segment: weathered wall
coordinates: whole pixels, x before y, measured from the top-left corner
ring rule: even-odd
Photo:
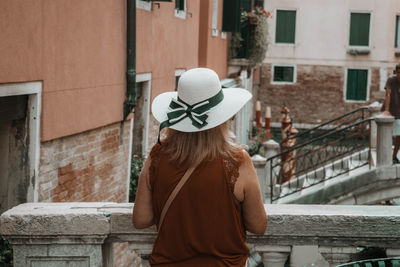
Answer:
[[[290,110],[290,116],[293,118],[295,123],[302,123],[317,124],[329,120],[380,99],[384,95],[379,90],[379,83],[380,79],[379,68],[370,68],[371,81],[369,89],[369,101],[356,103],[344,101],[344,91],[345,83],[344,79],[345,75],[345,67],[316,65],[297,65],[297,80],[296,84],[284,85],[271,84],[271,64],[264,64],[262,68],[261,79],[261,84],[258,90],[258,98],[266,105],[271,107],[272,113],[272,122],[279,122],[281,116],[280,111],[284,103]]]
[[[129,145],[129,123],[124,124],[122,132],[120,122],[89,131],[79,134],[42,143],[40,161],[39,180],[39,201],[48,202],[73,201],[105,201],[126,202],[127,198],[127,180]]]
[[[110,1],[106,0],[84,0],[80,1],[62,0],[58,1],[44,0],[5,0],[0,2],[0,31],[2,36],[0,44],[0,83],[43,80],[41,141],[46,141],[96,128],[122,120],[123,103],[125,93],[126,45],[126,13],[125,0]]]

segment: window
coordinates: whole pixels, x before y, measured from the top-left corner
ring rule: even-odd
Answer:
[[[296,11],[294,10],[277,10],[276,23],[275,43],[284,43],[293,44],[295,43],[296,21]]]
[[[352,46],[369,46],[370,23],[370,21],[371,13],[351,13],[350,26],[350,36],[349,45]]]
[[[218,21],[218,0],[213,0],[212,18],[212,36],[218,36],[218,31],[217,27]]]
[[[290,83],[294,83],[296,82],[295,71],[295,66],[273,66],[273,83],[286,83],[284,84]]]
[[[368,70],[364,69],[348,69],[347,72],[347,81],[346,100],[359,101],[366,101],[367,99],[367,94],[368,74]]]
[[[240,24],[241,13],[242,11],[246,11],[247,12],[251,10],[251,5],[252,1],[250,0],[223,0],[222,29],[223,32],[240,32],[241,29]]]
[[[179,18],[186,19],[186,0],[175,0],[175,16]]]
[[[400,48],[400,29],[399,25],[400,21],[400,16],[398,16],[400,15],[396,16],[395,33],[395,48]]]

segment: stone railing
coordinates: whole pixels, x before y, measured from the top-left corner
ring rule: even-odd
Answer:
[[[14,251],[14,267],[31,266],[113,266],[112,252],[112,244],[116,242],[129,242],[131,249],[136,251],[143,259],[143,266],[148,265],[147,259],[156,236],[155,229],[137,230],[132,226],[131,219],[133,204],[101,203],[30,203],[20,205],[2,214],[0,218],[0,233],[12,244]],[[315,246],[331,267],[348,261],[358,246],[385,248],[388,256],[400,256],[400,206],[341,206],[319,205],[265,205],[265,209],[269,217],[267,230],[263,236],[248,234],[248,244],[254,248],[261,256],[264,266],[283,266],[294,246]]]

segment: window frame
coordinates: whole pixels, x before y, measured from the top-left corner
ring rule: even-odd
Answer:
[[[185,71],[186,73],[186,69],[176,69],[175,72],[174,76],[175,78],[175,86],[174,90],[177,91],[178,88],[177,77],[180,77]]]
[[[344,67],[345,74],[344,72],[344,82],[343,99],[345,103],[364,103],[369,101],[370,96],[371,76],[371,70],[370,68],[366,68],[355,66]],[[347,87],[348,71],[349,69],[356,70],[367,70],[367,80],[366,95],[366,99],[364,100],[348,100],[347,97]]]
[[[182,10],[175,8],[174,7],[174,11],[175,17],[182,19],[184,19],[185,21],[187,14],[187,0],[183,0],[184,2],[184,9]],[[176,6],[176,1],[178,0],[175,0],[175,4]]]
[[[145,10],[147,11],[151,11],[152,9],[152,2],[150,1],[140,0],[136,0],[136,8],[139,9]]]
[[[270,84],[275,85],[293,85],[297,83],[297,65],[295,64],[272,64],[271,71],[271,79]],[[281,81],[274,81],[275,67],[293,67],[293,82]]]
[[[273,31],[274,41],[274,45],[281,46],[292,46],[290,47],[296,46],[297,42],[297,38],[298,22],[299,21],[298,17],[299,9],[297,8],[276,8],[274,11],[275,21],[274,28],[273,26],[274,32]],[[294,43],[283,43],[277,42],[276,38],[277,28],[277,20],[278,16],[277,15],[278,11],[295,11],[296,13],[295,26]]]
[[[371,50],[371,44],[372,40],[371,36],[373,35],[373,31],[372,27],[373,23],[373,11],[371,10],[349,10],[348,17],[348,34],[347,47],[348,49],[365,50]],[[370,14],[369,31],[368,42],[368,46],[352,45],[350,45],[351,29],[351,17],[352,13],[369,14]]]

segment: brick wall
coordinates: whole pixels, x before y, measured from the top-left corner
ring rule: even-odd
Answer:
[[[122,129],[120,123],[113,124],[79,134],[41,143],[41,150],[39,176],[39,201],[46,202],[77,201],[104,201],[125,202],[127,198],[127,194],[126,186],[127,180],[129,145],[129,122],[125,122]],[[121,138],[121,128],[123,135]]]
[[[271,64],[266,64],[262,66],[261,83],[256,93],[259,100],[265,105],[271,106],[272,112],[272,122],[280,122],[280,111],[283,104],[286,104],[290,110],[291,117],[293,118],[295,123],[301,123],[318,124],[329,120],[353,110],[361,106],[367,105],[377,100],[383,99],[385,93],[379,92],[379,81],[380,79],[379,68],[371,68],[370,74],[371,78],[369,97],[368,102],[356,103],[344,102],[344,81],[345,67],[312,65],[297,65],[297,82],[292,85],[277,85],[271,84]]]

